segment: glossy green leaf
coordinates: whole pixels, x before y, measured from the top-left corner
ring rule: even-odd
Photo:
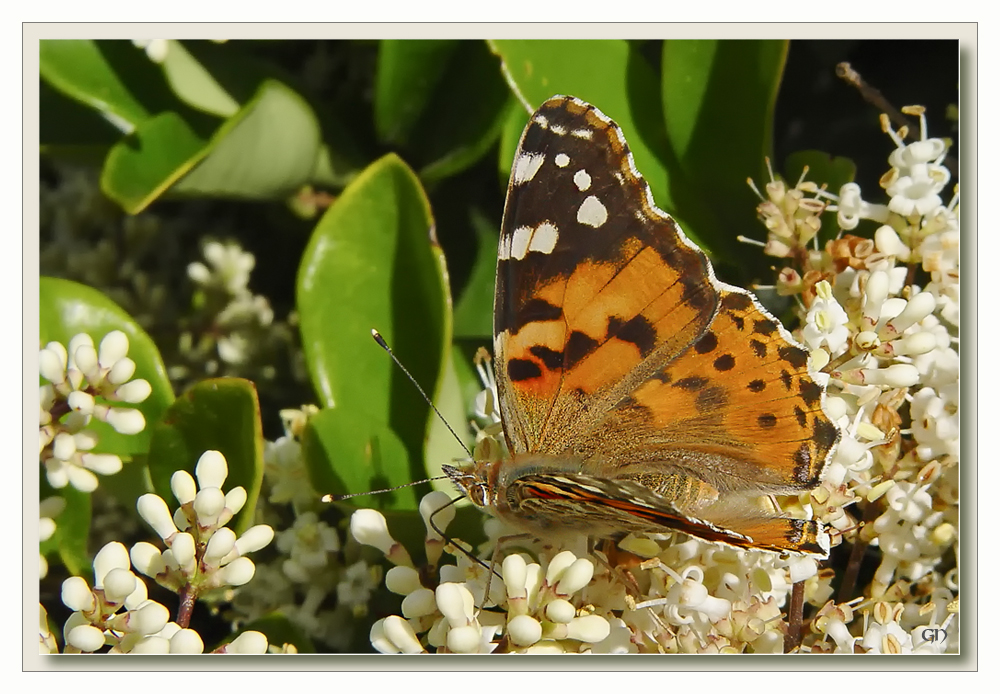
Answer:
[[[663,110],[670,147],[679,168],[690,187],[687,195],[675,197],[679,212],[698,224],[699,236],[712,250],[731,260],[747,257],[736,236],[752,234],[756,223],[754,194],[746,182],[748,177],[759,181],[766,171],[764,157],[771,154],[774,106],[787,52],[787,41],[742,41],[668,40],[663,45],[662,96]]]
[[[399,146],[407,152],[407,159],[419,163],[421,180],[434,181],[453,175],[471,165],[487,151],[498,136],[503,120],[503,109],[510,96],[498,70],[497,61],[482,41],[446,41],[388,40],[380,43],[375,89],[374,110],[376,132],[382,141]]]
[[[511,95],[500,73],[499,62],[482,41],[461,41],[451,57],[431,100],[414,129],[414,136],[406,148],[408,159],[419,163],[420,180],[431,182],[451,176],[471,166],[487,152],[499,136]]]
[[[117,123],[121,132],[128,132],[149,117],[150,113],[136,97],[99,43],[91,40],[42,40],[39,45],[40,74],[44,80],[57,90],[105,115],[108,120]],[[149,62],[138,50],[133,48],[135,61]]]
[[[514,157],[524,129],[528,122],[531,115],[524,105],[515,99],[508,108],[501,132],[498,162],[500,182],[502,181],[505,189],[511,173]]]
[[[41,277],[39,287],[40,311],[40,347],[51,341],[60,341],[65,347],[73,336],[79,333],[88,333],[97,347],[106,334],[114,330],[122,330],[127,336],[130,344],[128,355],[136,364],[135,379],[142,378],[150,383],[152,392],[144,402],[134,405],[146,418],[146,429],[134,435],[122,435],[103,422],[94,421],[89,425],[101,436],[96,451],[127,456],[145,452],[149,449],[150,428],[160,417],[173,400],[173,392],[160,354],[152,340],[132,319],[125,311],[98,290],[64,279]],[[134,407],[121,402],[115,406]]]
[[[426,473],[427,477],[437,477],[442,474],[441,466],[446,464],[453,465],[455,461],[468,459],[475,442],[467,424],[469,406],[473,401],[465,397],[459,372],[464,369],[466,375],[472,365],[459,363],[463,358],[461,351],[452,348],[442,374],[441,386],[435,398],[435,405],[443,418],[433,417],[430,422],[429,433],[425,449]],[[451,494],[455,491],[454,485],[447,479],[438,479],[431,483],[433,488]]]
[[[162,66],[167,79],[175,94],[183,101],[192,107],[223,118],[234,115],[239,109],[239,104],[213,76],[200,61],[187,50],[183,43],[171,39]]]
[[[263,475],[263,439],[258,398],[254,385],[247,380],[235,378],[218,378],[200,382],[178,397],[160,422],[154,427],[148,462],[153,488],[172,506],[177,506],[170,485],[170,478],[177,470],[185,470],[193,475],[198,461],[203,453],[210,450],[220,451],[227,460],[228,474],[222,490],[226,492],[241,485],[247,493],[247,502],[230,525],[238,535],[254,523],[254,513]]]
[[[454,313],[454,333],[456,337],[483,338],[489,343],[492,337],[493,305],[497,259],[497,248],[499,236],[496,224],[489,221],[479,210],[473,209],[470,214],[471,222],[477,241],[477,248],[470,277],[460,297],[456,303]]]
[[[527,101],[526,107],[532,111],[548,98],[557,94],[575,96],[589,102],[616,121],[625,133],[637,166],[650,185],[660,208],[673,209],[667,172],[662,159],[666,144],[658,86],[654,71],[641,55],[627,41],[613,40],[496,40],[490,42],[495,52],[502,58],[507,78],[512,88]]]
[[[131,214],[139,212],[168,190],[180,194],[261,199],[284,198],[309,181],[320,154],[320,134],[317,120],[307,103],[298,94],[279,82],[266,80],[251,100],[207,139],[185,118],[173,111],[163,112],[142,123],[133,135],[119,142],[110,152],[101,177],[102,190]]]
[[[320,145],[319,124],[310,106],[299,94],[280,82],[270,80],[263,82],[255,95],[212,136],[206,157],[176,186],[177,192],[248,198],[282,198],[292,193],[307,182],[316,164]]]
[[[180,179],[204,153],[204,142],[181,116],[173,112],[164,112],[140,123],[134,133],[118,142],[111,148],[102,171],[100,184],[103,192],[130,214],[138,214]]]
[[[303,454],[313,487],[318,493],[340,495],[382,490],[409,483],[414,480],[406,447],[396,434],[385,424],[362,412],[343,407],[324,409],[310,419],[302,439]],[[350,505],[383,509],[416,509],[418,501],[413,486],[388,492],[357,497],[348,501]]]
[[[373,107],[376,133],[380,140],[389,144],[403,145],[409,141],[421,117],[427,109],[452,57],[461,43],[456,40],[384,40],[379,43],[378,61],[376,67]]]
[[[799,181],[804,169],[808,166],[807,179],[821,186],[825,185],[826,189],[835,194],[839,193],[841,187],[847,183],[854,181],[857,168],[851,159],[844,157],[837,157],[821,151],[808,150],[793,153],[786,158],[784,169],[785,179],[789,186],[793,186]],[[835,238],[840,230],[835,213],[826,213],[821,218],[822,225],[819,234],[820,245]]]
[[[451,303],[443,254],[435,241],[430,206],[416,176],[398,157],[389,154],[371,165],[346,189],[319,222],[304,253],[297,280],[297,301],[304,354],[320,404],[366,414],[372,421],[390,426],[404,443],[411,463],[411,480],[423,476],[422,458],[430,411],[418,392],[388,356],[372,341],[371,329],[378,329],[413,376],[432,396],[436,394],[451,332]]]

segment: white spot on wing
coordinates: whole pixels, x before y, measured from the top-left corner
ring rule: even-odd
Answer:
[[[540,168],[545,158],[544,154],[537,154],[526,152],[522,152],[517,159],[514,168],[513,177],[515,185],[530,181]]]
[[[607,220],[608,214],[605,207],[596,196],[591,195],[586,198],[579,208],[577,215],[578,222],[597,228],[601,227]]]
[[[563,125],[553,124],[550,128],[551,132],[557,135],[561,136],[566,134],[566,129]]]
[[[510,249],[510,257],[520,260],[524,258],[528,250],[529,243],[532,235],[532,229],[526,226],[522,226],[515,229],[511,242]]]
[[[590,129],[578,129],[571,132],[572,135],[581,139],[590,140],[592,139],[593,133]]]
[[[544,115],[540,114],[536,114],[533,119],[535,123],[536,123],[543,129],[547,129],[549,124],[547,119]]]
[[[570,162],[570,158],[564,153],[560,153],[555,156],[554,162],[557,167],[563,168],[567,166]]]
[[[549,254],[554,249],[558,239],[558,230],[556,226],[550,222],[547,221],[542,223],[536,228],[529,245],[528,251],[536,251],[545,254]]]
[[[591,177],[584,168],[575,173],[573,178],[574,182],[580,191],[584,191],[588,190],[591,184]]]

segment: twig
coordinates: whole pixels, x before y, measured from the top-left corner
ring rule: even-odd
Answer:
[[[869,544],[862,539],[860,530],[867,524],[872,522],[879,514],[879,506],[875,503],[869,503],[866,507],[852,546],[851,554],[844,572],[843,578],[837,600],[842,603],[850,601],[853,597],[854,589],[860,569],[864,553]]]
[[[895,107],[876,89],[867,83],[858,72],[854,70],[848,62],[840,62],[835,69],[836,75],[849,84],[855,87],[866,101],[887,114],[897,128],[904,126],[911,132],[919,132],[919,125],[914,123]],[[947,155],[944,161],[953,178],[958,176],[958,162],[953,156]]]
[[[788,632],[785,637],[784,648],[785,653],[789,653],[798,648],[801,643],[802,637],[802,626],[804,602],[804,582],[799,582],[793,583],[788,610]]]

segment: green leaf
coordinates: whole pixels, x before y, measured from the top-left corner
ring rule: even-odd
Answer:
[[[378,328],[417,381],[434,394],[439,387],[442,365],[448,357],[451,329],[451,303],[444,257],[434,237],[430,206],[416,176],[397,156],[389,154],[371,165],[346,189],[319,222],[304,253],[297,280],[297,302],[304,353],[315,391],[324,407],[346,408],[392,428],[406,446],[413,480],[423,476],[422,456],[430,409],[400,369],[372,342],[371,329]]]
[[[299,94],[280,82],[269,80],[263,82],[254,96],[216,132],[209,144],[207,155],[177,186],[177,192],[256,199],[261,198],[277,199],[287,196],[308,182],[319,155],[320,133],[318,121],[310,106]]]
[[[42,78],[57,90],[103,114],[108,120],[116,123],[123,132],[128,132],[149,117],[150,113],[136,97],[124,81],[102,46],[91,40],[42,40],[39,46],[40,72]],[[135,62],[148,62],[138,49],[132,48]]]
[[[174,402],[162,420],[154,428],[148,463],[151,479],[157,494],[175,504],[169,481],[175,471],[185,470],[193,475],[198,461],[203,453],[210,450],[220,451],[227,460],[228,474],[223,490],[227,492],[237,486],[242,486],[247,494],[247,502],[230,525],[238,535],[252,525],[263,474],[263,439],[258,398],[254,385],[247,380],[235,378],[217,378],[203,381],[194,385]]]
[[[374,109],[376,131],[383,141],[400,147],[407,152],[407,159],[418,163],[421,180],[431,182],[451,176],[475,163],[491,146],[499,134],[504,118],[504,106],[511,98],[499,71],[496,59],[482,41],[408,41],[383,41],[380,46],[375,89]]]
[[[178,194],[256,199],[278,199],[286,197],[309,181],[320,155],[320,132],[316,117],[304,99],[280,82],[269,80],[263,83],[254,96],[233,116],[223,123],[209,140],[186,118],[173,110],[160,113],[141,124],[133,135],[116,144],[110,152],[101,177],[102,190],[131,214],[138,213],[169,189]]]
[[[136,501],[143,494],[155,492],[150,477],[145,455],[135,455],[132,460],[124,463],[122,470],[111,476],[100,478],[99,493],[109,494],[119,501],[124,508],[122,512],[134,517],[141,525],[143,522],[136,509]]]
[[[493,306],[497,257],[498,233],[496,225],[487,220],[481,211],[474,209],[470,212],[471,221],[478,245],[471,274],[462,294],[456,304],[454,314],[454,333],[456,337],[483,338],[490,342],[492,334]]]
[[[313,487],[321,494],[329,493],[339,495],[381,490],[409,483],[414,479],[405,445],[388,426],[363,413],[342,407],[324,409],[310,419],[302,439],[303,454]],[[394,491],[357,497],[349,501],[351,505],[383,509],[415,510],[418,502],[413,486]]]
[[[162,66],[167,79],[174,92],[180,99],[193,108],[224,118],[234,115],[239,109],[239,104],[195,56],[190,53],[180,41],[170,39],[165,59]]]
[[[557,94],[576,96],[594,105],[619,125],[625,133],[637,166],[649,184],[660,207],[669,210],[674,207],[668,180],[668,173],[662,159],[667,146],[655,73],[638,51],[627,42],[618,40],[496,40],[489,43],[503,60],[504,72],[512,89],[526,101],[525,107],[532,112],[548,98]]]
[[[804,168],[808,167],[807,179],[821,186],[826,185],[826,190],[836,193],[847,183],[854,181],[857,167],[851,159],[844,157],[837,157],[821,151],[808,150],[792,153],[786,159],[784,168],[786,181],[790,187],[795,185],[800,178]],[[818,236],[821,247],[826,241],[835,239],[840,230],[835,214],[827,213],[821,217],[822,225]]]
[[[94,421],[90,426],[99,434],[100,440],[95,451],[126,456],[143,453],[149,449],[151,424],[156,423],[173,400],[173,392],[161,357],[153,341],[131,318],[125,311],[99,291],[69,280],[41,277],[39,287],[40,313],[40,347],[51,341],[60,341],[65,347],[73,336],[79,333],[88,333],[97,347],[106,334],[114,330],[121,330],[129,339],[129,357],[137,364],[134,378],[147,379],[153,390],[145,401],[134,406],[146,418],[146,429],[134,435],[122,435],[103,422]],[[115,406],[133,407],[122,402]]]
[[[470,451],[475,443],[467,425],[469,405],[473,400],[466,398],[462,385],[462,376],[466,376],[471,366],[466,363],[460,363],[464,358],[459,350],[452,348],[447,362],[443,370],[441,386],[434,402],[443,419],[434,416],[431,420],[429,433],[425,449],[426,473],[428,477],[437,477],[442,475],[441,465],[454,464],[456,460],[463,460],[470,457]],[[452,494],[456,488],[448,479],[439,479],[431,482],[432,488]],[[456,435],[461,439],[456,441]]]
[[[516,99],[511,102],[508,108],[501,132],[498,162],[500,179],[504,184],[506,191],[506,184],[510,176],[515,155],[524,129],[528,123],[531,113]]]
[[[699,235],[711,250],[730,260],[747,257],[737,238],[738,234],[751,235],[756,229],[755,196],[746,182],[748,177],[759,181],[766,171],[764,157],[771,154],[774,106],[787,52],[787,41],[749,41],[669,40],[663,44],[662,96],[663,110],[670,146],[680,170],[690,186],[688,195],[673,197],[679,203],[678,212],[698,224]]]
[[[55,491],[47,482],[43,471],[40,481],[40,497],[44,499],[56,495],[61,496],[66,502],[64,509],[55,519],[56,527],[55,533],[45,542],[40,544],[39,553],[48,556],[55,552],[71,575],[92,578],[92,558],[88,551],[88,540],[91,523],[91,494],[78,491],[72,485]]]
[[[499,136],[511,96],[499,70],[498,62],[485,43],[478,41],[462,41],[452,57],[430,104],[421,118],[415,131],[420,138],[413,138],[408,149],[414,161],[421,162],[419,173],[423,181],[432,182],[451,176],[469,167],[485,155]]]
[[[375,127],[378,138],[387,144],[404,145],[410,140],[421,117],[428,107],[453,55],[461,43],[455,40],[384,40],[379,43],[378,61],[376,67],[373,106]]]
[[[138,214],[179,180],[204,154],[204,141],[181,116],[173,112],[164,112],[139,124],[134,133],[116,143],[110,150],[101,174],[100,184],[103,192],[130,214]]]

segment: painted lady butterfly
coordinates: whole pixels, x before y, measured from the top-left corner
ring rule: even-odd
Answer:
[[[540,106],[525,129],[513,163],[499,245],[494,313],[494,344],[499,402],[510,459],[444,470],[472,501],[522,531],[541,537],[570,533],[613,538],[632,532],[679,530],[702,539],[747,548],[828,556],[830,539],[817,521],[789,518],[759,505],[760,496],[803,492],[816,486],[840,432],[822,411],[823,387],[808,374],[808,352],[745,290],[718,281],[705,254],[685,237],[675,220],[657,208],[618,126],[594,107],[574,97],[555,96]]]

